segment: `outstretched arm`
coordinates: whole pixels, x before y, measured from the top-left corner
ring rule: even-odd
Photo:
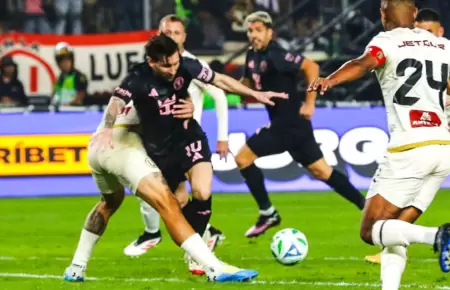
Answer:
[[[270,100],[272,97],[283,98],[285,99],[289,97],[285,93],[273,92],[263,92],[255,91],[247,87],[240,82],[228,76],[216,72],[212,84],[226,91],[232,92],[238,94],[252,97],[258,100],[259,102],[271,105],[275,104]]]
[[[319,78],[310,84],[308,91],[319,91],[322,96],[328,89],[343,83],[352,81],[360,78],[364,76],[366,72],[371,71],[379,67],[384,63],[385,59],[380,62],[380,59],[373,55],[375,53],[369,50],[365,54],[358,58],[350,61],[344,64],[343,66],[326,78]]]

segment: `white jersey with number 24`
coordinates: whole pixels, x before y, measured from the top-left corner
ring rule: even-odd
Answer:
[[[375,71],[382,90],[386,108],[388,125],[390,134],[389,152],[401,151],[431,144],[450,144],[450,134],[447,128],[447,119],[444,108],[447,85],[450,69],[450,45],[427,31],[421,29],[397,28],[387,32],[381,32],[368,44],[367,49],[379,61],[379,66]]]

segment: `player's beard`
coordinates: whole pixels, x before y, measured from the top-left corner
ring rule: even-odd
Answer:
[[[159,77],[169,82],[173,81],[175,77],[176,76],[169,73],[166,73],[158,69],[159,70],[155,70],[156,73],[158,77]]]

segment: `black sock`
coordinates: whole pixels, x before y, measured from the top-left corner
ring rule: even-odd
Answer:
[[[188,203],[182,210],[185,217],[189,223],[197,233],[202,237],[210,220],[211,215],[212,205],[212,201],[211,197],[206,200],[199,200],[194,198],[190,201]]]
[[[338,193],[345,198],[357,206],[361,211],[364,207],[365,201],[365,197],[351,184],[348,178],[337,170],[333,170],[331,175],[329,179],[325,182],[331,187]]]
[[[258,205],[260,210],[265,210],[269,209],[272,205],[269,198],[268,193],[265,187],[264,178],[262,171],[254,163],[252,165],[246,168],[239,170],[244,178],[247,185],[251,193],[256,201]]]

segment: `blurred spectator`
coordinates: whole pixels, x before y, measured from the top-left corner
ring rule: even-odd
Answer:
[[[246,33],[246,28],[245,21],[246,17],[254,11],[253,7],[252,0],[235,0],[233,5],[229,11],[227,15],[232,25],[229,25],[229,29],[227,35],[227,40],[245,41],[247,40]]]
[[[114,12],[115,16],[116,31],[132,31],[141,30],[143,27],[143,5],[142,0],[112,0],[111,3],[115,8]]]
[[[74,106],[83,104],[83,100],[87,94],[87,86],[88,84],[86,76],[74,67],[74,55],[73,50],[65,41],[57,44],[55,51],[55,58],[61,73],[56,82],[54,89],[54,94],[52,100],[52,104],[59,105]]]
[[[58,19],[56,25],[55,33],[61,35],[66,33],[66,26],[68,23],[70,27],[73,34],[82,34],[81,16],[83,5],[83,0],[55,0],[55,7]],[[128,2],[130,0],[124,0],[124,2]]]
[[[28,33],[36,33],[47,34],[51,32],[51,29],[47,20],[45,13],[43,9],[43,4],[44,4],[42,0],[24,0],[24,13],[26,18],[24,27],[24,31]]]
[[[260,11],[260,10],[268,12],[272,17],[276,16],[280,14],[280,9],[279,0],[254,0],[255,11]]]
[[[25,106],[29,103],[25,94],[23,85],[21,81],[17,78],[17,65],[10,56],[4,56],[0,61],[0,106],[9,106],[14,107],[21,106]]]

